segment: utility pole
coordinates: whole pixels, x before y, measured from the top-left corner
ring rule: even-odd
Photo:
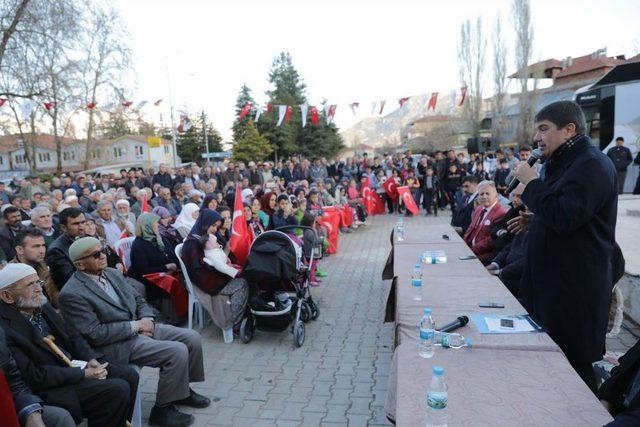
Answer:
[[[167,64],[166,71],[167,77],[169,98],[170,110],[170,117],[172,134],[173,154],[173,167],[177,168],[178,164],[177,147],[177,141],[176,128],[174,124],[174,118],[172,98],[171,91],[171,87],[168,62]]]
[[[204,111],[202,111],[202,122],[203,126],[204,140],[206,151],[207,158],[206,159],[205,165],[208,165],[210,160],[209,155],[210,154],[208,141],[208,137],[206,121],[206,117]]]

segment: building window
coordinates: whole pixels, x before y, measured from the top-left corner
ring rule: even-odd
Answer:
[[[144,152],[143,151],[143,146],[139,146],[137,145],[133,148],[135,148],[135,155],[136,157],[140,157],[143,156]]]
[[[4,156],[0,156],[0,165],[3,165],[4,163]]]
[[[168,145],[164,145],[164,150],[165,154],[169,154],[170,152],[169,146]]]

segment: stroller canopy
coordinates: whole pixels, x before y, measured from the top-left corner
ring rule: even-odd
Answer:
[[[279,231],[268,231],[257,237],[253,243],[243,271],[243,275],[249,282],[254,284],[263,289],[267,288],[272,289],[274,285],[287,284],[294,280],[297,276],[302,264],[302,248],[288,235]]]

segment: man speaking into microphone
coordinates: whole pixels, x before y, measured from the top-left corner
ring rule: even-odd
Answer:
[[[589,387],[595,392],[596,384],[592,363],[601,359],[605,349],[605,339],[613,281],[612,261],[614,253],[617,206],[617,178],[615,169],[610,159],[596,148],[585,134],[586,128],[584,114],[575,102],[561,101],[550,104],[539,111],[535,118],[536,133],[535,138],[546,160],[542,179],[526,162],[521,162],[516,168],[514,175],[525,187],[522,197],[523,202],[534,214],[529,233],[525,266],[521,283],[523,302],[528,311],[546,330],[563,351],[573,367]]]

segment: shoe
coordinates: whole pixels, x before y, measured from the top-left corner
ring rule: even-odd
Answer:
[[[327,277],[328,275],[329,274],[325,271],[319,268],[317,268],[316,271],[316,276],[321,277]]]
[[[211,400],[205,396],[201,395],[190,389],[190,396],[184,399],[174,402],[174,404],[183,405],[188,406],[194,408],[205,408],[209,406],[211,402]]]
[[[309,283],[309,286],[314,287],[319,287],[321,283],[322,282],[317,281],[313,281]]]
[[[173,404],[171,404],[164,406],[155,405],[151,410],[151,411],[148,423],[152,426],[177,427],[186,427],[192,424],[195,420],[192,415],[180,412]]]

